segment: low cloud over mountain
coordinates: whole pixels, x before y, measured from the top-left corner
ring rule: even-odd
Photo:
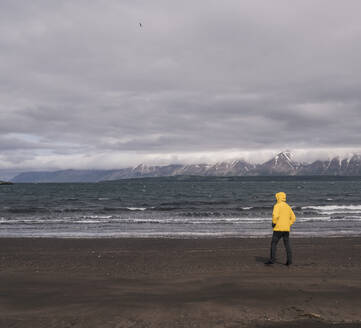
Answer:
[[[199,164],[183,165],[177,164],[162,166],[147,166],[142,164],[135,167],[116,170],[67,170],[51,172],[26,172],[18,175],[11,181],[16,182],[89,182],[108,181],[122,179],[146,177],[157,177],[186,175],[201,176],[254,176],[321,175],[344,176],[361,176],[361,156],[356,154],[349,158],[341,159],[339,156],[327,161],[318,160],[311,163],[300,163],[293,160],[291,152],[283,152],[278,154],[273,158],[261,164],[251,164],[243,160],[238,160],[230,162],[222,162],[215,164]]]

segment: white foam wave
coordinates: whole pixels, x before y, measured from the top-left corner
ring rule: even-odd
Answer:
[[[322,205],[318,206],[308,206],[302,207],[302,210],[311,210],[315,211],[321,215],[332,215],[336,214],[345,215],[361,215],[361,205]]]
[[[185,225],[210,226],[228,226],[232,225],[247,228],[252,226],[259,227],[265,226],[270,226],[271,218],[231,217],[212,218],[208,217],[136,217],[107,216],[94,215],[92,216],[71,217],[61,218],[51,218],[47,217],[41,218],[32,217],[26,218],[22,217],[18,218],[0,218],[0,225],[10,225],[14,226],[19,225],[42,225],[46,226],[59,225],[90,225],[94,224],[105,225],[121,225],[125,224],[134,225],[174,225],[178,226]],[[304,217],[298,217],[296,223],[297,224],[316,222],[344,222],[349,221],[357,222],[361,221],[361,216],[326,216]]]
[[[69,231],[0,231],[0,237],[16,238],[20,237],[55,238],[84,238],[88,239],[95,238],[154,238],[181,239],[214,238],[259,238],[270,237],[271,233],[268,231],[250,231],[244,232],[240,231],[228,232],[197,231],[195,232],[184,231],[178,232],[146,232],[142,231],[122,232],[117,231],[113,232],[95,231],[97,232]],[[314,236],[317,237],[340,237],[345,236],[354,237],[361,236],[361,231],[338,230],[337,232],[333,231],[312,232],[308,231],[302,232],[293,232],[292,236],[297,238]]]
[[[261,218],[235,217],[211,218],[207,217],[203,218],[199,217],[194,218],[190,217],[174,217],[176,218],[168,217],[164,218],[148,217],[141,218],[133,217],[126,217],[93,215],[93,216],[70,217],[66,217],[58,219],[45,217],[43,218],[30,217],[26,218],[22,217],[16,218],[10,218],[8,219],[4,218],[0,219],[0,224],[54,224],[58,223],[71,224],[111,223],[136,224],[198,224],[202,225],[217,224],[240,224],[268,222],[270,218]]]
[[[304,209],[310,209],[322,211],[342,211],[346,210],[355,211],[361,211],[361,205],[320,205],[318,206],[305,206],[301,208]]]
[[[329,217],[310,217],[298,218],[296,219],[296,223],[301,222],[306,222],[323,221],[330,221],[331,219],[331,217],[327,216]]]

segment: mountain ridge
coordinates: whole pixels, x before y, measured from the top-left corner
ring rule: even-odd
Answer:
[[[147,177],[161,177],[186,175],[209,176],[295,176],[308,175],[353,176],[361,176],[361,154],[355,154],[350,158],[341,158],[339,155],[328,160],[317,160],[311,163],[301,163],[294,160],[291,151],[285,151],[278,154],[266,162],[259,164],[251,164],[242,159],[231,161],[225,161],[212,164],[172,164],[160,166],[151,166],[143,164],[133,167],[109,170],[76,170],[72,169],[55,171],[29,172],[20,173],[11,180],[12,182],[29,183],[74,182],[89,182],[110,181],[123,179]]]

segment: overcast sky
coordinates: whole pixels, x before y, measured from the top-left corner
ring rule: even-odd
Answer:
[[[120,168],[140,163],[163,164],[174,162],[211,162],[230,158],[241,157],[258,162],[278,151],[288,149],[309,158],[328,153],[359,151],[361,147],[361,2],[357,0],[288,0],[162,1],[114,0],[40,1],[0,0],[0,169]]]

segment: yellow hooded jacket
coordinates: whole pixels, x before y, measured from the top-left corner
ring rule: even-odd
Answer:
[[[296,218],[294,213],[290,206],[286,203],[286,195],[284,192],[280,192],[275,195],[276,196],[277,202],[274,206],[273,211],[272,223],[276,225],[274,226],[273,230],[276,231],[290,231],[290,229],[291,225],[295,222]]]

